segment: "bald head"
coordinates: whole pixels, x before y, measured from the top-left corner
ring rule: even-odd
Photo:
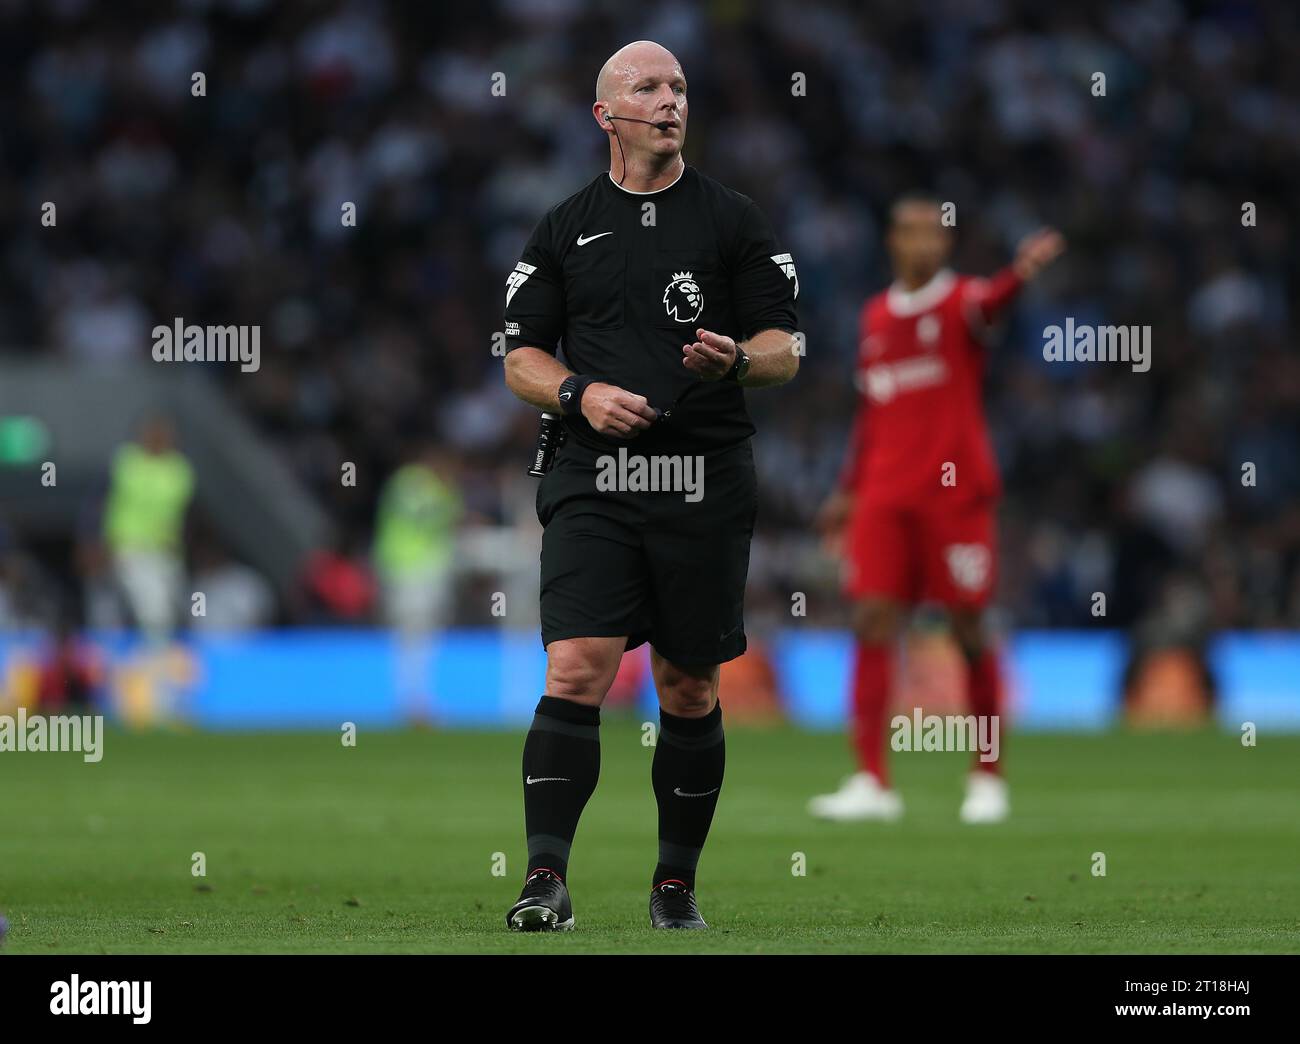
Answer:
[[[643,40],[627,44],[609,57],[599,72],[596,83],[596,101],[609,103],[621,90],[629,90],[636,81],[648,74],[667,72],[669,76],[675,75],[685,80],[680,64],[671,52],[653,41]]]
[[[682,154],[688,115],[687,86],[682,67],[673,54],[655,42],[642,40],[623,46],[606,60],[597,78],[593,117],[608,137],[612,178],[621,186],[630,175],[632,191],[651,191],[671,183],[685,169]]]

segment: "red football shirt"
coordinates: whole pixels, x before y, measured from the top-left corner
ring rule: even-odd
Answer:
[[[986,352],[982,337],[1022,284],[1009,267],[988,280],[941,270],[925,285],[909,293],[897,283],[866,301],[859,318],[859,347],[855,383],[861,397],[840,486],[879,504],[923,507],[939,496],[966,501],[997,497],[1002,490],[981,401]]]

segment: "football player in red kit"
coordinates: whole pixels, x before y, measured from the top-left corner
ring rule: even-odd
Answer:
[[[837,792],[812,798],[810,812],[829,820],[896,819],[902,812],[901,798],[889,787],[884,737],[894,658],[906,611],[921,602],[935,602],[948,609],[952,633],[967,662],[966,698],[969,712],[979,717],[999,714],[999,671],[996,653],[984,632],[984,611],[995,587],[995,509],[1001,486],[982,408],[984,335],[1022,287],[1065,249],[1064,238],[1054,229],[1042,229],[1024,238],[1011,265],[987,279],[958,274],[946,267],[953,240],[938,200],[908,195],[893,205],[887,245],[897,281],[865,303],[860,315],[856,385],[861,397],[840,482],[819,513],[818,525],[843,561],[845,593],[850,600],[856,640],[852,679],[853,736],[860,768]],[[964,822],[998,822],[1007,816],[1010,807],[998,760],[977,761],[960,812]]]

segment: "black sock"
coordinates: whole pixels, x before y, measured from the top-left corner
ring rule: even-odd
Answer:
[[[719,702],[710,713],[700,718],[685,718],[660,710],[661,726],[652,765],[652,781],[659,812],[659,860],[654,872],[653,886],[670,879],[681,880],[693,891],[697,863],[712,821],[724,775],[725,751],[721,707]]]
[[[542,695],[524,746],[522,763],[529,873],[538,868],[550,868],[562,878],[566,877],[571,843],[581,814],[596,785],[600,769],[599,708],[582,705],[570,700]]]

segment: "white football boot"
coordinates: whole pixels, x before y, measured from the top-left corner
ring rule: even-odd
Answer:
[[[968,776],[965,795],[960,811],[960,821],[970,824],[1000,823],[1009,817],[1009,797],[1007,784],[1001,777],[985,772],[973,772]]]
[[[893,822],[900,818],[903,812],[902,799],[896,792],[882,788],[874,775],[860,771],[846,778],[838,791],[812,798],[808,804],[809,813],[816,817],[836,821],[852,821],[875,820]]]

